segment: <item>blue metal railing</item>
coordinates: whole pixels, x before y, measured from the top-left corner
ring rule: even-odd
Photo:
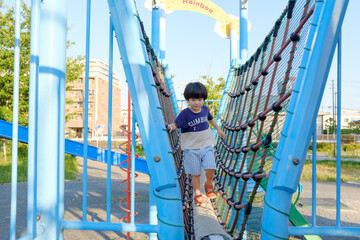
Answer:
[[[13,94],[13,126],[12,130],[13,134],[12,143],[12,160],[11,191],[11,207],[10,230],[10,238],[11,240],[15,239],[16,227],[17,200],[17,180],[18,174],[17,170],[18,156],[18,123],[19,101],[19,84],[20,62],[20,2],[21,1],[17,0],[16,4],[15,19],[15,42],[14,65],[14,71]]]

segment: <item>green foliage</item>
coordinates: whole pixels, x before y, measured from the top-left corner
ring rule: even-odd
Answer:
[[[347,158],[359,158],[360,156],[360,144],[350,143],[348,144],[342,144],[342,151],[341,156]],[[332,143],[323,143],[319,142],[321,143],[317,143],[317,153],[327,153],[327,156],[332,157],[334,156],[334,144]],[[311,141],[309,148],[309,152],[312,152],[312,143]]]
[[[13,94],[14,66],[14,51],[15,45],[14,41],[15,33],[15,16],[14,9],[7,6],[0,0],[0,5],[1,9],[0,14],[0,77],[0,119],[12,122]],[[22,125],[27,126],[28,120],[29,98],[29,77],[30,55],[30,40],[31,10],[29,5],[22,3],[21,6],[21,16],[20,47],[20,54],[19,95],[19,124]],[[78,57],[76,58],[67,58],[67,63],[66,82],[71,82],[77,79],[83,72],[83,57]],[[67,46],[69,47],[75,43],[68,42]]]
[[[138,145],[134,148],[136,148],[136,153],[139,157],[144,158],[145,158],[145,154],[144,150],[142,146],[138,146]]]
[[[320,142],[316,144],[317,148],[317,151],[320,152],[329,152],[327,151],[331,150],[333,151],[334,147],[334,144],[332,143],[324,143]],[[312,141],[309,146],[309,150],[312,150]]]
[[[13,105],[13,97],[14,59],[14,50],[15,42],[14,44],[15,30],[14,8],[9,8],[2,3],[2,7],[3,11],[0,11],[0,77],[0,115],[4,120],[11,121],[12,117],[8,109],[12,109]],[[21,15],[22,15],[20,38],[20,68],[19,79],[20,83],[19,88],[19,124],[26,125],[28,117],[29,77],[30,47],[30,8],[26,4],[22,3]]]
[[[213,79],[213,77],[207,76],[203,75],[205,76],[201,76],[201,79],[206,81],[206,84],[204,84],[207,89],[208,93],[208,98],[206,99],[213,100],[221,100],[222,96],[225,86],[225,79],[221,77],[216,80]],[[214,116],[215,119],[218,111],[219,105],[221,103],[217,102],[214,102],[214,106],[213,104],[209,104],[209,109],[212,110],[212,113]],[[211,108],[214,107],[214,109]]]
[[[136,155],[138,155],[138,157],[146,159],[145,158],[145,153],[144,149],[142,145],[136,145],[135,147]],[[127,150],[127,143],[126,143],[123,141],[121,142],[117,145],[121,145],[121,148],[125,150]],[[123,153],[127,154],[124,152],[123,152]]]
[[[325,123],[325,127],[324,134],[328,134],[327,133],[331,134],[336,133],[337,124],[336,121],[335,122],[333,118],[330,118],[326,120]]]
[[[341,129],[341,133],[344,134],[360,134],[360,125],[357,124],[351,121],[351,122],[348,123],[348,129]]]
[[[3,140],[0,149],[0,184],[7,183],[11,182],[12,154],[11,147],[11,140],[6,140],[6,162],[5,160],[3,150]],[[27,160],[28,150],[28,145],[23,143],[18,143],[18,182],[27,182],[27,166],[28,158]],[[65,180],[71,180],[75,179],[78,171],[78,165],[75,157],[71,156],[67,154],[65,156]]]
[[[316,175],[317,181],[328,182],[336,182],[336,160],[323,160],[321,161],[317,161],[317,170]],[[360,162],[350,161],[341,161],[341,182],[347,182],[360,181]],[[312,181],[312,161],[306,161],[302,173],[301,180],[306,181]]]
[[[65,154],[65,179],[68,180],[74,180],[78,171],[78,164],[75,157],[72,156],[68,154]]]

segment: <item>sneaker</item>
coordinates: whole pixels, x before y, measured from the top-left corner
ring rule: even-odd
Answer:
[[[206,196],[210,199],[215,199],[216,197],[216,195],[214,191],[213,185],[208,185],[204,184],[204,188],[206,193]]]
[[[205,200],[204,202],[203,198],[201,194],[199,195],[195,195],[194,197],[195,205],[200,205],[205,203]]]

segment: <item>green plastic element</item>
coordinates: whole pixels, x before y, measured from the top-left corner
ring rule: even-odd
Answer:
[[[291,204],[289,219],[293,226],[306,227],[310,226],[310,225],[303,216],[299,213],[294,204]],[[304,237],[308,240],[319,240],[323,239],[319,236],[315,235],[304,235]]]
[[[300,197],[300,184],[298,184],[298,192],[297,197],[294,203],[292,204],[295,205],[296,205]]]
[[[294,204],[291,204],[289,215],[289,220],[293,226],[304,227],[310,226],[310,225],[306,220],[299,212],[296,208]],[[304,237],[308,240],[319,240],[323,239],[319,236],[315,235],[304,235]],[[262,188],[266,191],[268,181],[261,181],[260,184]]]

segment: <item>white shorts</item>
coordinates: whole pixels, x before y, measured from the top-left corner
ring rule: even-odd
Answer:
[[[184,162],[185,174],[200,175],[201,173],[201,165],[205,170],[208,169],[216,169],[214,150],[213,146],[209,146],[204,148],[198,149],[185,149],[184,152]]]

